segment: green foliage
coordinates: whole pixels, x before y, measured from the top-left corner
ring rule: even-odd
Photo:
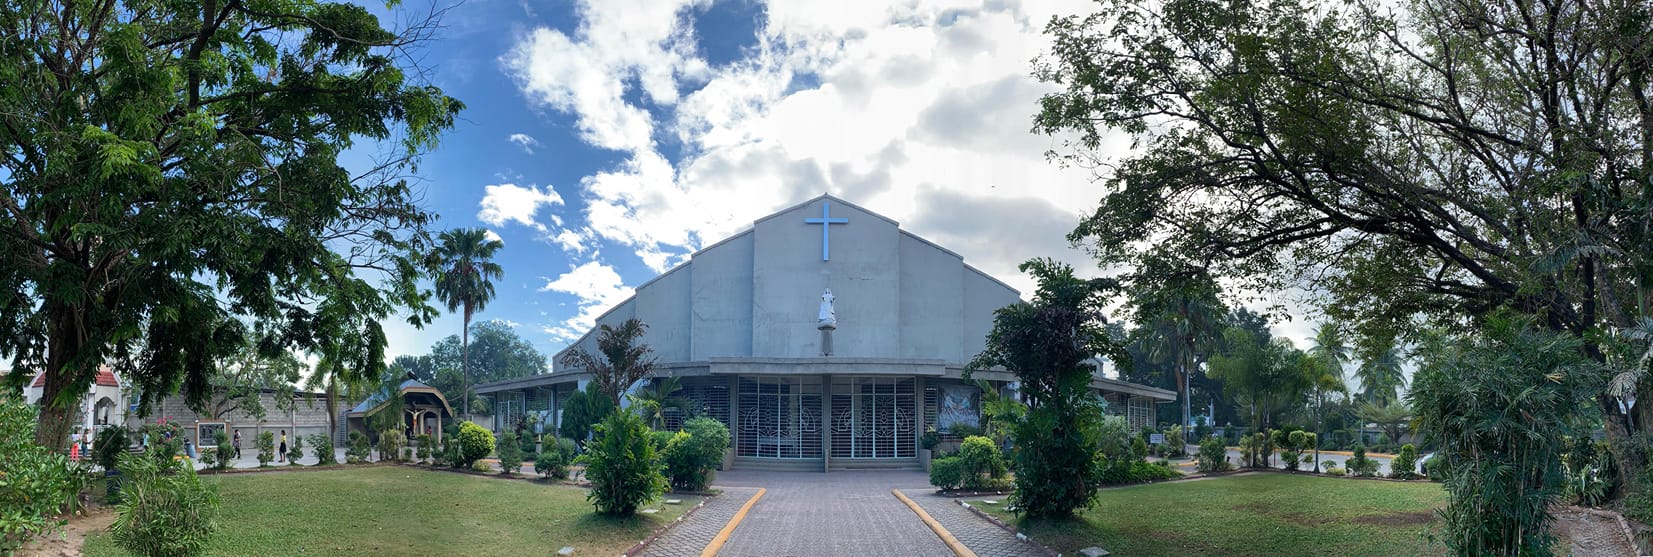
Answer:
[[[1286,470],[1295,471],[1299,469],[1299,465],[1303,460],[1304,453],[1315,447],[1317,437],[1314,433],[1296,429],[1282,429],[1270,431],[1270,440],[1278,449]]]
[[[202,408],[221,359],[252,343],[268,354],[296,347],[337,358],[370,375],[382,366],[386,338],[382,321],[403,310],[415,324],[430,321],[415,254],[424,251],[433,214],[420,207],[421,193],[409,181],[420,158],[452,124],[462,105],[420,77],[403,50],[424,41],[432,24],[405,26],[405,35],[386,29],[368,7],[332,2],[119,1],[98,5],[62,5],[43,18],[45,5],[12,6],[0,20],[0,36],[6,37],[0,72],[8,93],[0,95],[0,111],[9,121],[0,135],[1,207],[0,224],[0,289],[10,297],[0,309],[0,352],[13,358],[8,384],[45,372],[47,405],[37,435],[51,447],[62,444],[76,393],[85,393],[104,362],[130,372],[142,414],[181,386],[192,407]],[[367,144],[385,147],[372,168],[341,162],[342,152]],[[272,334],[253,336],[250,321],[268,326]]]
[[[559,430],[560,436],[584,443],[589,437],[593,426],[615,411],[616,405],[593,383],[588,383],[585,389],[571,394],[563,410]]]
[[[1079,280],[1068,266],[1051,260],[1031,260],[1018,268],[1035,276],[1040,285],[1031,303],[1018,303],[996,310],[994,325],[983,352],[973,357],[965,372],[1000,367],[1015,374],[1028,409],[1026,417],[1014,426],[1016,505],[1031,517],[1063,517],[1094,503],[1098,478],[1094,458],[1098,448],[1096,433],[1102,413],[1089,388],[1094,367],[1089,361],[1100,353],[1117,362],[1128,361],[1119,343],[1107,335],[1105,316],[1108,294],[1118,289],[1118,282],[1108,279]]]
[[[1123,416],[1104,416],[1099,420],[1097,428],[1098,451],[1111,459],[1128,458],[1133,450],[1133,443],[1129,424]]]
[[[419,434],[416,438],[417,447],[416,456],[419,462],[426,462],[430,460],[433,454],[433,445],[434,441],[432,436],[427,434]]]
[[[32,537],[41,536],[64,524],[64,520],[53,518],[71,508],[86,482],[81,469],[70,462],[65,454],[53,452],[35,443],[36,408],[0,391],[0,554],[10,554]]]
[[[1196,467],[1199,472],[1219,472],[1231,470],[1232,466],[1227,459],[1225,442],[1219,437],[1207,437],[1201,440],[1196,458]]]
[[[351,464],[359,464],[369,462],[371,458],[371,445],[368,436],[359,431],[350,431],[347,436],[346,463]]]
[[[962,486],[966,476],[965,465],[959,457],[944,457],[931,460],[929,476],[929,482],[939,490],[949,490],[958,489]]]
[[[403,449],[407,443],[406,435],[401,427],[393,426],[378,432],[378,442],[376,447],[379,452],[380,460],[393,462],[401,460]]]
[[[403,356],[394,361],[416,379],[438,389],[456,407],[463,408],[465,387],[464,366],[467,352],[470,367],[469,382],[478,384],[528,376],[548,370],[548,359],[506,322],[498,320],[481,320],[469,324],[468,340],[460,335],[450,335],[435,343],[427,356]],[[470,401],[472,412],[487,411],[487,399],[472,392]]]
[[[591,490],[587,498],[599,513],[630,516],[643,504],[657,497],[665,490],[666,480],[662,473],[664,466],[658,463],[647,425],[643,419],[632,412],[622,411],[613,413],[596,427],[597,438],[586,449],[586,478],[591,482]]]
[[[295,433],[291,439],[286,457],[290,466],[299,466],[299,460],[303,458],[304,453],[303,449],[304,445],[302,436]]]
[[[1130,458],[1134,460],[1141,460],[1147,457],[1149,451],[1148,444],[1141,437],[1131,439],[1131,445]]]
[[[1365,446],[1361,444],[1357,444],[1353,450],[1353,456],[1345,461],[1345,465],[1349,474],[1358,477],[1371,477],[1377,474],[1380,464],[1379,462],[1366,456],[1366,450]]]
[[[217,468],[221,470],[229,469],[234,460],[234,455],[235,449],[230,434],[224,431],[220,431],[215,434],[216,453],[218,457]]]
[[[428,254],[425,263],[429,271],[434,277],[434,289],[438,298],[444,302],[450,312],[462,312],[462,354],[468,352],[470,323],[475,313],[482,310],[492,300],[495,291],[492,281],[503,278],[503,269],[492,260],[498,250],[504,248],[503,242],[488,237],[488,230],[480,228],[450,230],[443,232],[435,249]],[[461,400],[464,414],[468,419],[473,398],[470,388],[470,359],[462,355],[460,363],[461,377]]]
[[[646,333],[648,325],[632,317],[616,327],[605,324],[600,325],[597,331],[597,341],[600,357],[578,347],[563,353],[562,365],[592,374],[591,384],[615,406],[619,405],[621,395],[637,382],[650,376],[656,367],[657,361],[648,345],[638,342]]]
[[[1168,429],[1165,435],[1166,456],[1174,458],[1178,458],[1186,456],[1186,442],[1183,427],[1179,425],[1175,425]]]
[[[569,474],[569,467],[576,455],[576,445],[572,440],[557,437],[553,434],[546,434],[541,442],[544,447],[535,463],[536,470],[547,477],[553,479],[566,479]]]
[[[668,442],[674,437],[675,432],[669,431],[651,430],[650,435],[650,440],[657,454],[663,452]]]
[[[276,460],[273,432],[266,431],[259,434],[256,441],[257,455],[257,459],[261,467],[268,467],[270,462]]]
[[[176,456],[182,454],[183,444],[182,428],[176,422],[163,422],[148,425],[143,429],[148,433],[149,437],[147,454],[157,461],[157,465],[162,467],[169,466]]]
[[[447,465],[456,468],[467,468],[464,462],[462,445],[458,438],[457,432],[446,438],[442,455],[442,461]]]
[[[1300,404],[1311,387],[1309,371],[1318,367],[1315,361],[1293,346],[1289,340],[1281,338],[1267,340],[1242,327],[1230,327],[1223,332],[1223,348],[1209,363],[1207,373],[1211,378],[1221,381],[1225,393],[1243,407],[1252,409],[1251,425],[1261,428],[1271,423],[1275,417],[1288,408]]]
[[[1594,400],[1604,386],[1602,367],[1581,354],[1583,342],[1572,335],[1538,330],[1529,318],[1511,318],[1500,315],[1488,320],[1478,334],[1455,344],[1463,351],[1421,366],[1410,395],[1425,442],[1441,447],[1435,458],[1444,460],[1449,503],[1441,513],[1446,546],[1460,553],[1525,553],[1550,547],[1556,540],[1549,530],[1551,505],[1563,492],[1562,456],[1570,447],[1569,439],[1587,437],[1596,418]]]
[[[1253,434],[1241,437],[1239,445],[1241,456],[1241,466],[1249,468],[1264,468],[1269,466],[1269,460],[1272,456],[1275,448],[1271,436],[1263,432],[1258,432]]]
[[[127,452],[129,442],[127,428],[120,426],[110,426],[98,432],[94,440],[92,461],[105,470],[115,470],[118,462],[118,456]]]
[[[475,423],[467,421],[461,424],[457,438],[459,450],[459,459],[455,465],[466,467],[485,457],[495,449],[495,438],[492,432]]]
[[[219,498],[215,487],[202,483],[189,462],[180,460],[159,468],[153,459],[123,455],[119,464],[123,477],[123,497],[110,530],[117,545],[135,554],[167,557],[196,555],[201,554],[209,538],[216,528],[215,519],[218,510]]]
[[[920,436],[920,444],[922,449],[929,450],[934,450],[940,441],[940,435],[934,427],[927,427],[925,432]]]
[[[520,470],[523,461],[521,447],[518,436],[515,432],[506,431],[499,436],[496,445],[498,453],[499,466],[504,474],[513,474]]]
[[[328,435],[324,433],[317,433],[309,436],[313,452],[318,460],[317,465],[337,464],[332,438]]]
[[[1605,445],[1596,443],[1587,437],[1572,440],[1571,449],[1563,455],[1562,470],[1565,479],[1563,501],[1585,506],[1601,506],[1606,503],[1614,485],[1614,462]]]
[[[666,473],[673,487],[680,490],[700,491],[707,488],[713,471],[721,464],[724,455],[730,445],[731,437],[727,427],[714,418],[699,416],[685,422],[683,430],[672,437],[665,447],[663,458],[666,464]]]
[[[1411,444],[1404,444],[1390,464],[1389,478],[1410,480],[1422,477],[1416,472],[1418,454],[1415,447]]]
[[[997,482],[991,481],[1003,478],[1008,472],[1001,452],[991,439],[983,436],[966,437],[962,442],[958,456],[964,472],[963,487],[970,490],[984,490],[992,488]]]
[[[1335,463],[1327,460],[1325,468],[1325,473],[1331,476],[1342,477],[1346,476],[1348,472],[1345,468],[1338,467]]]
[[[1100,484],[1105,485],[1122,485],[1166,480],[1181,477],[1181,473],[1169,467],[1167,462],[1152,463],[1141,460],[1111,460],[1100,456],[1097,463],[1100,470]]]

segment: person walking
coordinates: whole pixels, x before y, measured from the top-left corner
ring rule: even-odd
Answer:
[[[278,462],[285,462],[285,456],[288,451],[287,446],[287,435],[284,429],[280,431],[280,437],[278,457]]]
[[[241,432],[237,429],[233,435],[232,444],[233,442],[233,452],[234,458],[239,459],[242,457],[241,447],[242,439]]]
[[[70,460],[77,463],[81,457],[80,442],[81,433],[76,430],[72,430],[71,436],[70,453]]]

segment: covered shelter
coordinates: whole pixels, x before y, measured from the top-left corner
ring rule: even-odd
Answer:
[[[405,434],[411,439],[421,434],[430,434],[434,440],[440,441],[444,426],[452,422],[455,414],[440,390],[410,378],[398,385],[397,393],[403,402],[402,419]],[[390,406],[390,400],[381,393],[375,393],[345,412],[346,422],[346,431],[360,431],[376,442],[377,433],[369,427],[368,420]]]

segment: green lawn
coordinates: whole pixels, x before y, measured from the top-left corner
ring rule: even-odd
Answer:
[[[661,512],[622,520],[596,516],[585,499],[586,489],[484,478],[398,466],[379,466],[327,471],[207,476],[206,481],[219,485],[222,499],[219,528],[207,553],[214,555],[547,555],[564,546],[575,546],[579,555],[616,555],[648,536],[653,530],[675,518],[701,499],[693,496],[671,496],[683,500],[683,505],[654,505]],[[126,555],[104,534],[96,534],[85,545],[85,555],[93,557]]]
[[[1441,546],[1430,547],[1427,537],[1436,522],[1433,511],[1445,504],[1446,493],[1440,484],[1427,482],[1379,482],[1267,473],[1196,481],[1173,482],[1102,490],[1098,504],[1073,521],[1016,521],[1001,505],[980,505],[985,510],[1018,526],[1031,537],[1067,555],[1097,544],[1116,555],[1149,556],[1221,555],[1244,556],[1406,555],[1443,554]]]

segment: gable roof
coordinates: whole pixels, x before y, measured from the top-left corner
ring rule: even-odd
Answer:
[[[414,379],[407,379],[400,384],[397,391],[399,396],[404,396],[410,392],[432,394],[438,399],[449,415],[453,415],[452,409],[441,392],[437,389]],[[388,401],[381,392],[375,392],[349,410],[348,414],[352,416],[361,416],[370,415],[374,413]]]
[[[109,366],[105,365],[99,367],[95,381],[95,385],[99,386],[120,387],[121,385],[118,377]],[[44,388],[45,384],[45,373],[38,373],[31,384],[31,388]]]

